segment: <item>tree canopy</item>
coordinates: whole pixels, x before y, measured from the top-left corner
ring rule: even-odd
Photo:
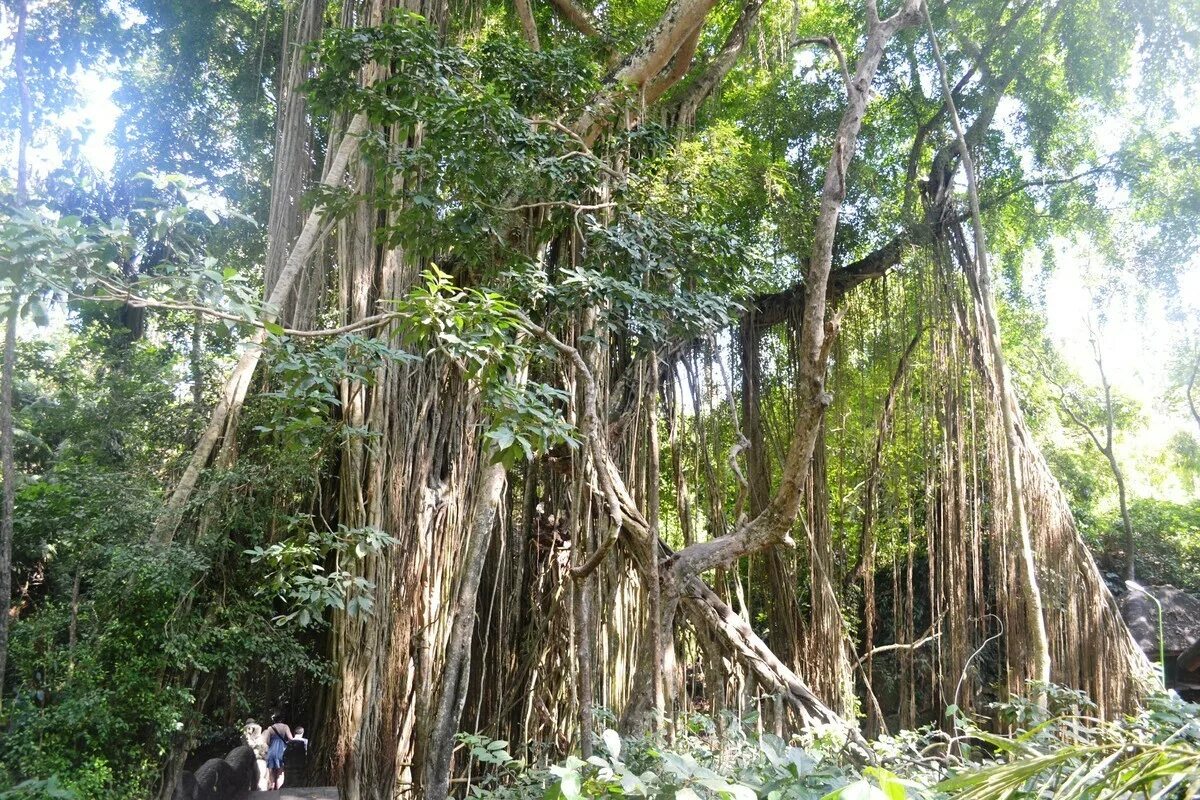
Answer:
[[[0,556],[0,797],[191,798],[199,765],[242,743],[243,722],[275,712],[310,731],[309,780],[352,800],[401,796],[1008,797],[1014,791],[1109,797],[1195,792],[1200,782],[1194,667],[1141,652],[1120,615],[1119,597],[1161,583],[1200,594],[1200,168],[1196,106],[1200,9],[1191,0],[839,1],[589,0],[217,0],[0,0],[0,295],[6,328],[0,419],[4,488]]]

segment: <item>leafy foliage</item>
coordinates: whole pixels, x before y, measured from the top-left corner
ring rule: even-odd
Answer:
[[[654,738],[624,738],[605,728],[595,742],[603,752],[585,760],[573,757],[544,769],[530,767],[508,755],[506,742],[465,734],[458,736],[485,774],[471,786],[471,796],[483,798],[528,798],[649,797],[793,800],[903,800],[907,798],[954,798],[988,800],[1033,796],[1059,799],[1186,796],[1200,786],[1200,708],[1166,695],[1155,698],[1143,713],[1110,724],[1079,715],[1088,708],[1087,696],[1059,687],[1048,687],[1052,700],[1048,710],[1019,697],[998,710],[1016,726],[1012,735],[990,733],[955,712],[956,736],[929,729],[879,739],[873,746],[873,765],[857,766],[841,748],[809,742],[802,748],[769,734],[755,734],[751,725],[731,718],[722,737],[714,735],[711,721],[700,717],[669,745]]]

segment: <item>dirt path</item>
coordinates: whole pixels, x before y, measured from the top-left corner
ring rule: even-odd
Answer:
[[[289,788],[285,787],[281,790],[270,792],[252,792],[247,796],[247,800],[338,800],[338,794],[335,787],[303,787]]]

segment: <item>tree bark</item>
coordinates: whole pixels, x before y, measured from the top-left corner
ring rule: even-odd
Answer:
[[[471,518],[469,536],[464,552],[457,596],[452,607],[453,622],[447,644],[441,682],[441,692],[430,731],[431,746],[426,753],[423,783],[426,797],[441,799],[449,795],[451,760],[455,744],[454,736],[466,698],[466,688],[469,682],[471,641],[475,628],[476,603],[485,560],[495,526],[496,513],[504,492],[508,472],[502,463],[492,461],[496,453],[489,447],[479,465],[478,479],[479,485]]]
[[[267,248],[264,272],[265,296],[270,296],[287,263],[289,252],[301,231],[304,220],[301,203],[314,169],[313,135],[309,124],[307,100],[302,87],[309,74],[308,46],[322,37],[326,0],[301,0],[296,6],[285,13],[281,67],[278,83],[274,158],[267,228]],[[319,298],[324,285],[314,261],[310,261],[278,304],[278,318],[285,327],[306,329],[314,326]]]
[[[3,700],[7,660],[11,605],[12,550],[16,484],[16,472],[14,454],[13,394],[17,323],[20,305],[14,287],[13,298],[8,305],[6,317],[4,345],[4,359],[0,376],[0,468],[3,472],[3,507],[0,519],[0,705]]]
[[[800,335],[796,418],[779,488],[763,513],[726,535],[685,548],[674,557],[671,567],[679,586],[688,578],[784,540],[798,516],[821,421],[831,398],[825,391],[824,378],[835,325],[826,321],[827,294],[835,233],[846,191],[846,177],[866,110],[870,89],[888,42],[898,31],[919,21],[919,2],[907,0],[901,10],[885,20],[879,20],[873,3],[868,5],[868,34],[849,89],[848,103],[834,138],[833,152],[826,173],[807,272],[803,319]]]
[[[152,541],[168,545],[173,539],[202,473],[211,460],[232,416],[236,415],[244,401],[254,372],[258,365],[266,338],[266,328],[259,328],[249,340],[224,386],[221,396],[178,482],[171,493],[155,525]],[[265,307],[259,321],[264,324],[275,322],[302,271],[314,254],[326,231],[322,211],[318,208],[308,215],[283,268],[266,298]],[[360,138],[367,128],[367,115],[359,113],[350,122],[322,183],[328,187],[340,184],[352,156],[357,153]]]
[[[718,87],[736,63],[758,19],[765,0],[746,0],[738,18],[732,27],[722,47],[702,72],[684,90],[675,107],[673,115],[677,125],[691,126],[700,106]]]
[[[1003,423],[1006,452],[1009,512],[1017,529],[1026,597],[1027,621],[1032,638],[1030,650],[1036,679],[1045,687],[1051,679],[1050,647],[1033,546],[1024,501],[1025,488],[1019,441],[1016,428],[1017,408],[1006,361],[1001,350],[999,323],[996,312],[981,215],[976,177],[964,130],[954,102],[945,63],[941,56],[932,22],[923,0],[920,6],[924,14],[950,117],[957,139],[961,159],[967,179],[975,252],[975,268],[978,282],[984,332],[997,382],[998,397]],[[1048,700],[1043,687],[1037,693],[1037,701],[1043,708]]]
[[[593,17],[573,0],[551,0],[552,4],[561,16],[574,27],[586,36],[598,38],[604,37]]]
[[[522,34],[531,50],[536,51],[541,50],[536,22],[533,16],[530,0],[514,0],[514,5],[522,30]]]
[[[673,0],[658,22],[647,34],[639,46],[628,55],[617,70],[606,82],[605,87],[580,115],[571,127],[589,146],[604,132],[609,116],[615,113],[631,91],[640,91],[654,79],[683,45],[704,22],[717,0]],[[664,83],[655,88],[660,94],[670,87]]]

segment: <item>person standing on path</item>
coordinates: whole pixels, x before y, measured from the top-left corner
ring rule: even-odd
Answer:
[[[247,720],[243,730],[246,744],[252,749],[255,755],[257,770],[257,781],[254,788],[259,791],[265,791],[267,784],[267,772],[266,763],[267,747],[261,726],[252,718]]]
[[[281,788],[284,765],[284,755],[287,744],[293,737],[291,730],[283,720],[281,714],[272,714],[272,724],[264,733],[267,745],[266,765],[268,772],[268,791],[273,791]]]
[[[293,738],[286,745],[284,759],[286,782],[289,787],[306,786],[307,759],[308,743],[302,726],[297,726],[293,732]]]

